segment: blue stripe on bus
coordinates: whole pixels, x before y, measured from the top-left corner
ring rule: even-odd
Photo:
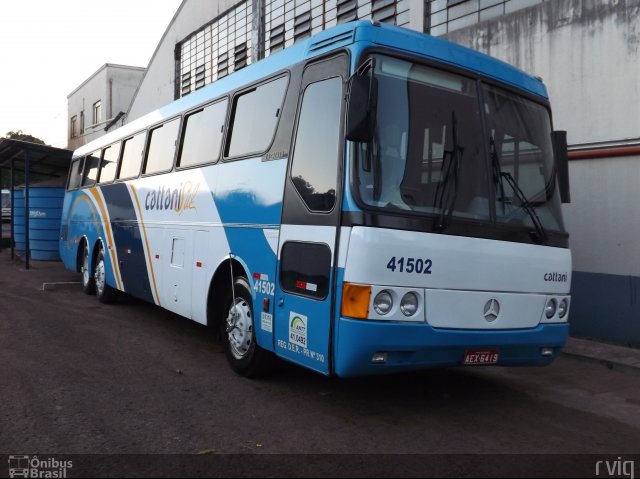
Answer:
[[[101,187],[111,221],[113,236],[118,256],[120,272],[125,292],[149,302],[154,303],[145,257],[141,229],[138,223],[133,203],[127,187],[123,182]]]

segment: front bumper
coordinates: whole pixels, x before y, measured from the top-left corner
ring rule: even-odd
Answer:
[[[476,330],[436,329],[425,323],[415,324],[405,323],[357,320],[341,317],[337,323],[334,347],[334,373],[343,377],[390,373],[438,367],[462,366],[465,350],[472,349],[491,348],[500,350],[497,366],[542,366],[550,364],[557,356],[568,338],[569,327],[568,323],[556,324],[541,324],[534,328],[502,330]],[[376,352],[387,352],[387,361],[383,363],[372,363],[371,359]],[[541,356],[542,347],[554,349],[552,356]]]

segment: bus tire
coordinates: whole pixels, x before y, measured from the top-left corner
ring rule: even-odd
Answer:
[[[246,377],[256,377],[266,373],[271,364],[272,358],[271,354],[259,346],[256,341],[255,328],[255,319],[253,314],[252,297],[248,280],[242,276],[237,276],[234,281],[234,296],[229,289],[224,306],[224,315],[221,322],[221,332],[226,357],[231,367],[238,375]]]
[[[81,261],[80,270],[82,274],[82,287],[85,294],[89,295],[93,295],[96,293],[95,284],[95,278],[92,272],[91,267],[91,263],[89,252],[88,244],[84,241],[83,248],[81,257]]]
[[[106,269],[104,257],[104,250],[101,245],[98,253],[94,270],[95,271],[94,275],[96,294],[99,301],[104,304],[114,303],[117,298],[117,291],[106,283]]]

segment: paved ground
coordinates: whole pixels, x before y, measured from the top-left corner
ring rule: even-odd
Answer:
[[[186,466],[175,457],[158,456],[163,474],[215,475],[216,470],[228,475],[385,475],[510,476],[516,470],[524,475],[583,476],[585,471],[592,475],[598,458],[630,457],[640,452],[640,375],[564,356],[547,368],[499,368],[438,370],[399,376],[345,380],[326,378],[284,363],[268,379],[250,380],[237,377],[227,365],[221,347],[206,328],[145,303],[130,299],[108,307],[81,292],[79,284],[59,285],[43,290],[43,282],[79,281],[78,275],[64,270],[59,263],[33,263],[33,269],[25,272],[20,264],[11,262],[6,251],[0,255],[0,454],[196,454],[219,461],[213,467],[186,459]],[[132,456],[113,456],[97,470],[100,475],[145,475],[145,469],[127,462]],[[438,454],[578,454],[582,456],[455,456],[432,456]],[[349,454],[345,456],[308,456],[304,454]],[[183,469],[198,463],[203,469]],[[261,458],[262,453],[285,455]],[[503,468],[511,460],[515,469]]]

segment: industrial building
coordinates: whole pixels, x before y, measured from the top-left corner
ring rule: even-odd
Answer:
[[[134,94],[146,69],[139,67],[111,64],[106,63],[67,96],[68,108],[68,141],[67,148],[73,150],[101,136],[115,126],[119,125],[130,105]]]

